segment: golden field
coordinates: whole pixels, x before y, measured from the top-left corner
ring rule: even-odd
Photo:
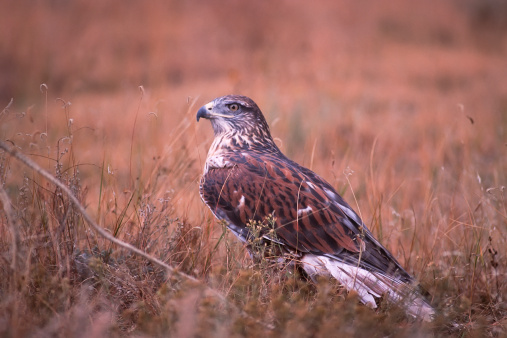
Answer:
[[[0,3],[0,137],[70,187],[96,222],[108,232],[175,267],[180,273],[170,273],[95,234],[61,190],[1,150],[0,154],[1,203],[0,220],[0,335],[5,336],[303,336],[505,336],[507,332],[507,197],[507,6],[501,0],[429,1],[277,1],[57,1],[6,0]],[[375,312],[361,305],[331,280],[309,283],[266,264],[253,264],[244,248],[213,217],[198,195],[198,183],[213,135],[209,121],[195,122],[197,109],[215,97],[235,93],[253,98],[265,114],[277,144],[290,158],[314,170],[332,184],[361,216],[375,235],[431,294],[438,315],[432,323],[420,323],[404,316],[403,310],[387,303]]]

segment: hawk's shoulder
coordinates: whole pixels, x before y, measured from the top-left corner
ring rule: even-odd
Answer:
[[[333,189],[310,170],[303,171],[300,166],[284,157],[249,152],[232,154],[226,158],[233,165],[226,168],[211,168],[206,172],[201,181],[200,191],[203,199],[216,216],[238,226],[245,227],[249,221],[263,221],[270,216],[274,216],[277,234],[286,244],[296,250],[332,254],[336,254],[344,250],[357,253],[360,249],[355,237],[360,232],[356,226],[349,221],[347,216],[335,201],[327,193]]]

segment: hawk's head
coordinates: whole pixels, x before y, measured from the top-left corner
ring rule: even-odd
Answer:
[[[197,122],[201,118],[209,119],[211,121],[215,136],[227,133],[234,134],[238,136],[243,137],[262,139],[267,139],[271,140],[271,137],[268,125],[262,113],[254,101],[246,96],[232,95],[227,95],[216,99],[201,107],[197,113]]]

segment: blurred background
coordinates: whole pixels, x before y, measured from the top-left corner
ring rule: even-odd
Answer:
[[[428,96],[435,95],[464,104],[489,102],[490,108],[505,110],[506,76],[507,4],[502,0],[426,1],[328,1],[309,4],[305,1],[163,1],[47,1],[7,0],[0,5],[0,98],[5,106],[13,96],[19,104],[39,93],[39,84],[46,83],[52,92],[73,97],[82,93],[99,93],[103,95],[142,85],[146,88],[165,88],[168,92],[178,88],[186,88],[185,94],[209,98],[234,91],[257,97],[267,92],[274,96],[289,97],[294,101],[316,96],[340,99],[343,104],[358,97],[373,104],[380,100],[388,100],[406,109],[416,101],[428,101]]]

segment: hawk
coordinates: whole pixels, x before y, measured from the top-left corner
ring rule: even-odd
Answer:
[[[435,312],[427,299],[427,293],[420,288],[414,279],[373,235],[357,214],[344,200],[329,183],[312,171],[292,161],[282,153],[273,140],[267,123],[261,111],[253,100],[245,96],[229,95],[215,99],[199,109],[196,118],[210,119],[214,133],[214,139],[208,153],[200,186],[200,195],[217,219],[225,221],[227,226],[248,248],[252,256],[256,255],[254,242],[260,238],[264,245],[269,244],[277,248],[279,263],[287,256],[314,280],[318,275],[333,277],[347,289],[356,291],[361,302],[373,308],[377,307],[376,299],[383,296],[392,301],[404,303],[408,313],[415,317],[430,320]]]

